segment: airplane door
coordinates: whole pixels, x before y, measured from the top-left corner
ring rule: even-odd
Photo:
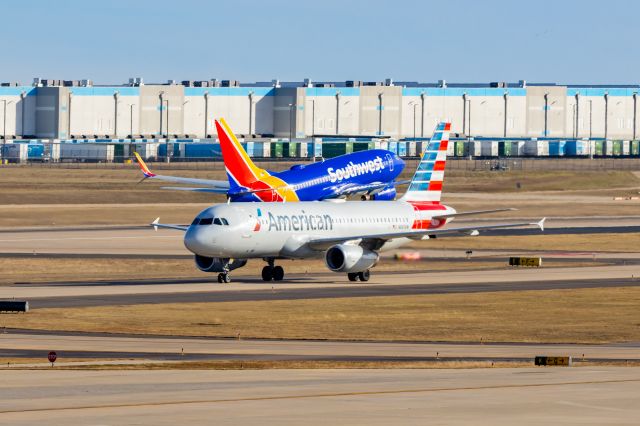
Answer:
[[[393,172],[394,168],[394,163],[393,159],[390,154],[386,154],[387,161],[389,166],[389,171]]]

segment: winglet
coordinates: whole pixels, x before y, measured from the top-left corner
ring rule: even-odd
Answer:
[[[158,226],[157,226],[159,222],[160,218],[161,217],[157,217],[150,225],[152,225],[153,226],[155,231],[159,230],[158,229]]]
[[[146,164],[142,159],[140,155],[136,152],[134,152],[134,154],[139,164],[139,166],[145,177],[147,178],[156,176],[155,174],[151,172]]]
[[[544,223],[546,219],[546,216],[539,221],[540,222],[534,223],[541,229],[539,230],[544,231]]]

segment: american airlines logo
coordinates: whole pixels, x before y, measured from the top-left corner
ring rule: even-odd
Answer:
[[[332,168],[328,168],[327,171],[330,177],[330,182],[335,183],[351,177],[359,176],[368,173],[374,173],[377,171],[383,170],[385,167],[384,160],[378,156],[375,159],[364,162],[355,164],[351,162],[345,167],[336,169]]]
[[[333,220],[330,215],[306,214],[303,210],[299,215],[273,215],[270,211],[268,215],[269,226],[268,231],[304,231],[327,230],[333,230]]]

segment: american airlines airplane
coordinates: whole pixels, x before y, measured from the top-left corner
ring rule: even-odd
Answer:
[[[409,181],[394,181],[404,169],[404,161],[390,151],[377,149],[357,152],[340,156],[320,162],[296,165],[283,172],[270,172],[255,165],[223,118],[215,121],[228,181],[209,180],[160,175],[151,172],[140,156],[134,153],[145,178],[202,186],[197,188],[181,187],[168,187],[168,189],[218,193],[226,194],[232,202],[244,202],[259,201],[270,202],[293,201],[311,201],[340,198],[351,196],[360,196],[364,199],[385,200],[393,200],[396,196],[396,187]]]
[[[400,247],[416,240],[425,240],[447,234],[459,233],[476,236],[481,230],[535,225],[544,230],[544,218],[536,223],[510,223],[485,226],[444,228],[446,224],[458,216],[496,212],[512,209],[506,209],[458,213],[452,208],[440,203],[450,128],[450,123],[439,123],[405,194],[397,201],[375,201],[367,202],[339,200],[289,203],[269,202],[257,204],[229,203],[210,207],[199,213],[190,226],[161,224],[157,218],[152,224],[155,228],[170,228],[185,231],[184,242],[187,249],[194,253],[197,266],[201,271],[218,273],[218,282],[230,282],[229,272],[245,265],[248,259],[263,259],[268,263],[262,270],[263,281],[284,279],[284,268],[275,265],[276,259],[291,259],[324,258],[326,265],[331,271],[347,274],[349,281],[369,281],[370,269],[379,261],[379,252]]]

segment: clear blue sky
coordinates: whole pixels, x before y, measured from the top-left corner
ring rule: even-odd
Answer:
[[[97,84],[124,83],[129,77],[141,76],[148,82],[162,82],[168,79],[236,79],[244,82],[282,80],[380,80],[387,78],[425,82],[443,79],[453,82],[518,81],[572,83],[638,83],[640,79],[640,57],[638,53],[640,2],[617,0],[494,1],[468,0],[413,1],[285,0],[255,1],[242,0],[224,1],[184,0],[177,1],[117,0],[103,1],[57,0],[0,0],[2,26],[0,72],[0,81],[18,81],[29,84],[33,77],[69,79],[91,78]]]

